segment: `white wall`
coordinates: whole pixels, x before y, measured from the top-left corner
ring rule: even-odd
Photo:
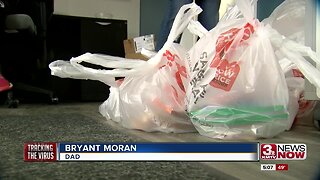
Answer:
[[[140,16],[140,0],[55,0],[54,5],[55,7],[54,14],[58,14],[78,16],[89,17],[98,17],[103,18],[114,19],[127,20],[128,24],[128,38],[135,37],[139,36]]]

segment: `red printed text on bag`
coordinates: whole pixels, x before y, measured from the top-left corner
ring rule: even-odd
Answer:
[[[185,92],[185,89],[183,84],[182,77],[187,78],[187,76],[186,67],[181,65],[178,63],[177,63],[176,59],[178,59],[180,61],[179,55],[178,57],[176,54],[172,54],[169,50],[165,50],[167,51],[162,55],[167,58],[167,66],[172,67],[173,64],[176,65],[177,70],[176,71],[174,74],[175,74],[175,78],[178,85],[183,92]]]
[[[222,60],[220,64],[218,65],[214,79],[210,82],[210,85],[216,88],[222,89],[229,92],[234,83],[240,71],[240,66],[235,62],[230,63],[226,60]]]
[[[217,40],[216,45],[216,52],[214,57],[210,65],[211,68],[216,68],[216,73],[214,78],[210,83],[211,86],[217,88],[227,91],[230,91],[240,71],[240,67],[237,61],[230,62],[230,59],[225,59],[228,58],[226,55],[232,53],[234,48],[237,48],[231,46],[241,45],[239,44],[233,45],[234,40],[241,29],[237,28],[233,28],[229,30],[221,34],[220,35]],[[247,23],[244,27],[243,35],[240,41],[243,44],[244,41],[250,38],[250,35],[254,32],[254,28],[251,24]]]

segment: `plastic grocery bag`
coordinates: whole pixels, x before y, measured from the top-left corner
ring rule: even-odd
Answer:
[[[288,87],[289,101],[288,105],[289,119],[286,130],[290,130],[298,113],[299,109],[299,102],[301,99],[304,89],[305,81],[303,77],[303,75],[294,64],[285,57],[278,57],[279,55],[277,57],[280,59],[279,62],[285,76],[287,85]]]
[[[179,58],[183,58],[185,51],[180,49],[175,43],[161,58],[164,62],[163,66],[145,75],[131,77],[127,76],[118,88],[110,87],[110,98],[100,106],[100,112],[107,117],[111,115],[126,128],[139,129],[146,131],[181,132],[186,132],[195,131],[195,130],[185,111],[184,99],[185,95],[184,81],[186,80],[186,75],[184,71],[184,62]],[[120,105],[112,110],[119,109],[118,115],[113,115],[113,112],[110,107],[114,106],[118,104]],[[120,120],[117,118],[120,114]],[[117,98],[111,97],[115,95]]]
[[[207,136],[216,138],[273,137],[286,129],[288,122],[288,90],[284,75],[276,57],[266,29],[258,20],[254,19],[253,12],[253,8],[248,0],[240,0],[235,3],[244,17],[245,18],[232,18],[220,21],[214,29],[210,30],[207,34],[203,35],[200,39],[189,52],[189,60],[190,68],[187,70],[190,75],[190,85],[187,89],[187,110],[192,121],[200,134]]]
[[[308,57],[315,62],[319,62],[316,54],[311,49],[304,46],[298,43],[291,41],[287,42],[281,42],[281,37],[277,40],[273,40],[275,51],[282,69],[285,75],[286,80],[289,91],[289,103],[288,107],[289,115],[289,123],[287,129],[288,131],[296,121],[300,119],[308,116],[312,112],[316,105],[318,101],[305,100],[304,98],[305,82],[307,78],[314,86],[319,87],[319,82],[318,78],[320,75],[319,71],[308,62],[303,56]],[[288,53],[287,58],[283,53]],[[281,46],[280,50],[278,48]]]
[[[268,18],[264,19],[262,22],[269,25],[287,38],[299,43],[299,44],[305,45],[305,14],[306,0],[286,0],[278,6],[271,14]],[[285,74],[286,79],[289,91],[289,104],[288,108],[289,112],[289,118],[290,122],[287,129],[288,131],[297,120],[307,116],[312,112],[316,104],[316,101],[308,100],[304,100],[305,80],[303,75],[295,64],[291,61],[286,58],[278,52],[276,52],[280,64]]]
[[[289,103],[288,107],[289,115],[289,121],[288,125],[287,130],[290,130],[292,126],[293,126],[295,122],[304,117],[306,117],[312,112],[316,105],[316,101],[306,100],[304,99],[305,81],[304,75],[301,73],[297,66],[290,61],[286,58],[282,57],[283,58],[279,61],[285,76],[289,92]]]
[[[107,118],[119,123],[124,127],[132,129],[138,129],[146,131],[179,132],[190,132],[195,130],[185,111],[184,99],[188,76],[186,73],[186,68],[187,64],[185,59],[186,51],[178,44],[173,41],[181,34],[193,17],[199,14],[203,10],[194,3],[182,6],[176,17],[168,38],[162,49],[156,54],[151,54],[149,60],[145,62],[138,61],[134,62],[130,62],[122,57],[115,60],[115,57],[104,55],[90,54],[88,53],[72,59],[68,62],[56,61],[49,66],[53,74],[62,77],[66,77],[86,79],[99,80],[111,86],[109,98],[99,108],[101,114]],[[112,70],[98,70],[83,66],[82,62],[94,64],[109,68],[116,68]],[[113,77],[124,77],[123,81],[115,81]],[[59,63],[64,65],[58,67]]]

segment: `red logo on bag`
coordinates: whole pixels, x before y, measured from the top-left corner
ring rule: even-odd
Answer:
[[[176,76],[176,80],[180,88],[184,93],[185,91],[185,90],[181,76],[185,78],[187,78],[187,76],[186,67],[182,66],[181,66],[177,63],[176,63],[178,70],[175,75]]]
[[[210,82],[210,85],[216,88],[222,89],[229,92],[234,83],[240,71],[240,67],[237,62],[234,62],[230,63],[226,60],[222,60],[220,64],[218,65],[214,79]]]
[[[234,83],[240,71],[240,67],[238,63],[236,61],[234,62],[229,63],[227,58],[225,55],[228,54],[232,53],[233,49],[238,45],[241,45],[239,44],[233,44],[236,36],[239,32],[241,29],[237,28],[233,28],[223,33],[221,33],[217,40],[216,45],[216,53],[210,65],[211,68],[217,68],[215,77],[214,78],[210,83],[211,86],[222,89],[229,92]],[[253,26],[251,24],[247,23],[244,27],[244,32],[240,42],[241,43],[246,40],[249,39],[254,30]]]
[[[175,75],[176,81],[178,85],[183,92],[185,92],[185,89],[183,84],[182,77],[187,78],[186,66],[182,66],[174,60],[176,59],[176,58],[180,60],[179,56],[175,55],[177,54],[172,54],[169,50],[165,50],[167,51],[162,55],[168,60],[167,63],[168,66],[172,67],[173,64],[175,64],[177,68],[177,72],[176,70]]]
[[[231,45],[235,46],[239,44],[235,44],[233,45],[234,40],[241,29],[237,28],[233,28],[229,30],[220,34],[217,40],[215,49],[216,53],[214,58],[211,64],[211,67],[216,67],[220,60],[225,58],[224,56],[228,53],[229,53],[233,52],[230,49]],[[253,34],[254,30],[253,26],[251,24],[247,23],[244,27],[244,30],[243,35],[240,41],[240,43],[242,43],[246,40],[250,38],[251,34]]]
[[[177,55],[171,53],[170,51],[166,50],[166,52],[162,55],[167,58],[168,62],[167,60],[167,65],[169,65],[171,67],[174,62],[176,56],[177,58]]]

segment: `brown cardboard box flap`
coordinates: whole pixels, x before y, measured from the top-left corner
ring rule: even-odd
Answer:
[[[124,43],[125,54],[130,54],[135,53],[134,42],[134,40],[132,39],[126,39],[128,40],[124,40],[123,45]]]
[[[127,55],[126,53],[125,58],[130,59],[137,59],[146,60],[150,59],[140,53],[130,53],[128,54]]]

